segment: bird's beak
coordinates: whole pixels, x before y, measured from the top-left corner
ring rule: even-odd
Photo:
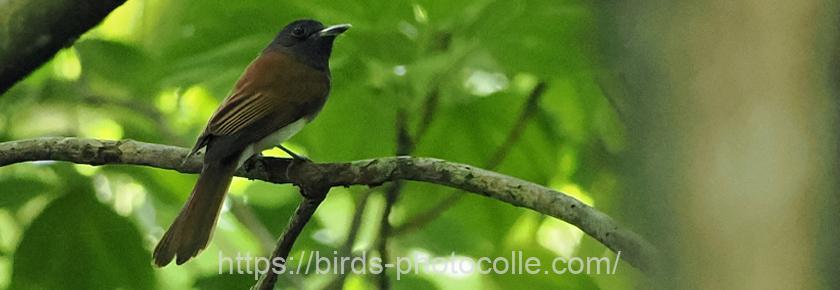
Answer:
[[[319,31],[317,34],[320,37],[332,36],[336,36],[348,30],[351,26],[350,24],[341,24],[337,25],[333,25]]]

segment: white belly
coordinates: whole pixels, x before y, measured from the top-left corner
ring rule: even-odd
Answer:
[[[238,164],[239,167],[248,159],[255,154],[262,152],[262,151],[279,145],[293,136],[301,130],[307,123],[306,118],[302,118],[282,128],[267,136],[259,141],[248,146],[240,157]]]

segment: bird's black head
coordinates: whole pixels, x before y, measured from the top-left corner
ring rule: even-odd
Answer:
[[[334,39],[352,26],[348,24],[343,24],[326,27],[321,23],[317,21],[309,19],[304,19],[295,21],[289,24],[280,31],[272,43],[267,49],[276,49],[288,53],[292,56],[305,63],[319,69],[327,69]]]

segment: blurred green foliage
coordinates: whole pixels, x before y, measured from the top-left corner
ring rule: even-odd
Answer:
[[[602,69],[597,66],[593,9],[588,1],[556,0],[512,1],[347,1],[323,3],[312,1],[195,1],[130,0],[101,24],[0,98],[0,141],[47,136],[73,136],[114,139],[124,138],[189,147],[208,118],[246,66],[283,25],[297,18],[316,18],[328,24],[352,23],[354,28],[337,40],[332,59],[333,93],[318,119],[286,144],[318,161],[347,161],[395,154],[395,117],[398,107],[407,110],[412,129],[418,127],[426,97],[437,90],[441,98],[427,132],[419,141],[415,154],[482,166],[506,139],[532,88],[541,80],[549,85],[527,127],[497,170],[503,173],[563,190],[609,213],[615,205],[610,202],[623,191],[615,176],[615,160],[624,147],[622,123],[596,82]],[[0,168],[0,285],[20,289],[181,289],[186,288],[217,289],[246,288],[255,281],[248,275],[218,275],[218,252],[265,254],[267,246],[247,223],[225,208],[210,247],[194,261],[182,266],[152,270],[149,251],[180,209],[196,177],[152,168],[124,166],[95,167],[38,161]],[[508,256],[513,249],[548,261],[555,256],[604,256],[610,251],[568,224],[494,200],[469,195],[423,228],[391,239],[390,249],[395,257],[424,253],[440,256]],[[500,275],[478,276],[416,275],[392,284],[396,289],[633,288],[639,274],[623,262],[617,275]],[[329,253],[343,245],[362,188],[335,188],[298,241],[292,255],[308,249]],[[294,187],[236,179],[230,197],[247,206],[274,237],[281,231],[300,198]],[[440,202],[451,190],[426,184],[408,183],[391,219],[396,226]],[[355,251],[373,250],[384,201],[377,192],[369,201]],[[335,277],[326,274],[280,281],[286,287],[320,289]],[[373,288],[373,276],[350,276],[344,285],[347,290]]]

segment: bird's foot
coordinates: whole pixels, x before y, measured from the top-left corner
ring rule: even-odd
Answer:
[[[305,156],[297,154],[281,145],[276,146],[285,152],[292,157],[293,160],[297,162],[312,162],[312,160]]]
[[[292,157],[292,161],[286,169],[286,175],[287,179],[292,180],[290,172],[292,168],[298,165],[307,163],[311,163],[314,162],[310,159],[304,156],[297,154],[281,145],[276,146],[285,152]]]

